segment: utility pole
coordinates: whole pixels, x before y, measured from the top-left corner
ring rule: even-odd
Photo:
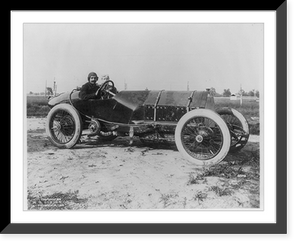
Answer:
[[[242,106],[243,100],[242,101],[243,94],[242,96],[243,93],[242,88],[242,84],[240,84],[240,106]]]
[[[45,86],[45,97],[47,93],[47,81],[46,79]]]
[[[53,89],[54,96],[56,96],[57,89],[56,80],[55,82],[55,78],[54,76]]]
[[[189,80],[187,83],[187,91],[189,91]]]

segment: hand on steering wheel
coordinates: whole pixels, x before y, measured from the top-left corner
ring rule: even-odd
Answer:
[[[95,93],[96,96],[98,96],[100,89],[99,87]]]
[[[106,81],[105,81],[96,92],[96,93],[94,94],[98,96],[99,94],[99,90],[103,95],[104,96],[108,93],[114,96],[115,95],[112,91],[111,93],[111,90],[114,89],[114,82],[110,80]]]

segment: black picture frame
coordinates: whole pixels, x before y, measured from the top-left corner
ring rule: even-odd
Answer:
[[[6,176],[7,180],[1,180],[2,187],[6,193],[2,195],[2,210],[1,225],[0,229],[2,234],[286,234],[287,232],[287,1],[268,1],[271,6],[265,7],[261,7],[256,4],[252,6],[232,6],[228,5],[220,7],[207,7],[199,9],[201,10],[232,10],[236,11],[251,10],[264,10],[276,11],[276,96],[277,100],[276,109],[276,149],[281,151],[276,153],[276,223],[243,223],[226,223],[222,224],[208,223],[162,223],[154,223],[150,224],[146,223],[124,223],[118,224],[114,223],[74,224],[65,223],[61,224],[57,223],[50,224],[42,223],[11,223],[11,175],[10,162],[4,167],[2,167],[2,178]],[[7,127],[12,131],[10,126]]]

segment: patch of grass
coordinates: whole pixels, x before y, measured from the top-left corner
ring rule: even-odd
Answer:
[[[27,116],[32,117],[43,117],[47,116],[47,115],[50,110],[49,106],[47,105],[48,101],[48,98],[45,96],[27,96]]]
[[[78,190],[73,192],[72,191],[66,192],[68,193],[57,192],[51,195],[33,195],[32,192],[28,191],[27,199],[28,205],[28,210],[72,210],[76,209],[76,210],[85,208],[85,204],[87,201],[87,199],[83,199],[78,197],[79,190],[78,192]]]
[[[251,151],[244,151],[241,156],[229,157],[228,161],[219,163],[208,168],[201,168],[189,175],[188,185],[204,184],[205,182],[207,185],[212,181],[208,177],[218,178],[218,184],[211,184],[203,190],[198,192],[194,195],[194,199],[198,201],[199,205],[206,199],[208,190],[214,192],[218,197],[227,196],[234,196],[237,192],[237,195],[243,194],[247,196],[249,200],[246,204],[238,200],[238,203],[244,207],[249,207],[258,208],[260,204],[260,154],[259,150]]]
[[[190,173],[189,175],[189,179],[187,185],[198,184],[200,180],[201,181],[205,181],[205,179],[203,175],[204,174],[198,173]]]
[[[176,193],[171,193],[169,194],[162,194],[160,198],[160,202],[163,202],[164,208],[166,208],[171,205],[174,204],[175,204],[178,202],[174,199],[178,198],[178,194]]]
[[[249,123],[249,133],[253,135],[260,135],[260,123]]]
[[[251,195],[249,196],[250,200],[250,203],[252,208],[258,208],[260,207],[260,203],[259,196],[255,195]]]
[[[27,104],[27,116],[30,117],[46,117],[49,111],[50,111],[50,107],[47,105],[31,104]]]
[[[237,190],[241,188],[247,184],[250,183],[244,179],[242,179],[237,181],[235,182],[237,183],[228,183],[228,186],[231,186],[229,187],[235,190]]]
[[[228,179],[237,177],[239,175],[245,175],[245,174],[242,169],[242,166],[231,166],[227,164],[220,164],[212,166],[204,171],[202,175],[204,177],[224,177]]]
[[[43,95],[32,95],[34,96],[27,95],[27,104],[32,104],[43,105],[47,105],[48,99],[48,97]]]
[[[242,166],[230,166],[230,164],[218,164],[212,166],[208,168],[204,168],[203,172],[191,173],[189,175],[189,179],[187,183],[187,185],[199,184],[201,180],[202,183],[206,183],[207,181],[206,177],[217,177],[230,179],[235,178],[239,176],[244,176],[246,177],[245,173],[242,169]]]
[[[214,191],[217,195],[221,197],[222,196],[232,195],[233,191],[228,188],[221,188],[217,186],[211,186],[209,190],[212,191]]]
[[[248,164],[251,164],[251,172],[247,173],[247,178],[250,179],[255,180],[259,180],[260,178],[260,165],[259,167],[260,161],[260,154],[258,149],[257,151],[251,152],[250,160],[249,160]]]
[[[213,165],[207,168],[203,168],[199,170],[195,173],[195,172],[190,173],[187,185],[199,184],[200,182],[205,183],[207,182],[206,177],[217,177],[227,179],[245,179],[250,180],[259,181],[260,175],[260,153],[259,149],[254,151],[244,152],[242,156],[238,157],[229,157],[228,161]]]
[[[199,204],[204,201],[204,199],[208,198],[207,197],[207,194],[201,191],[199,191],[195,194],[194,199],[197,200]]]

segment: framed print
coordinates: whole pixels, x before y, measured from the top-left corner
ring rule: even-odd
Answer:
[[[287,188],[286,113],[287,63],[286,58],[287,2],[282,1],[264,9],[254,6],[248,8],[144,11],[11,11],[11,124],[10,128],[11,148],[10,164],[6,168],[6,177],[11,179],[4,184],[8,192],[6,210],[7,219],[3,220],[2,233],[43,233],[156,234],[287,233]]]

